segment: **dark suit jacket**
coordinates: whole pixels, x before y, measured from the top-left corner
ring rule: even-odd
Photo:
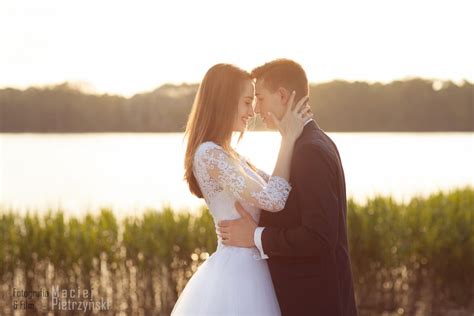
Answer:
[[[313,120],[305,126],[302,134],[296,142],[293,153],[290,181],[292,188],[285,207],[282,211],[275,213],[262,211],[259,226],[265,226],[262,236],[263,251],[269,256],[268,263],[282,315],[349,316],[357,315],[348,245],[346,225],[346,193],[344,172],[336,145]]]

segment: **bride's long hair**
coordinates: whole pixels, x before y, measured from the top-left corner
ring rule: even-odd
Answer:
[[[188,184],[191,192],[201,199],[203,196],[193,172],[193,158],[197,148],[202,142],[211,141],[219,145],[236,159],[236,154],[231,147],[231,141],[234,123],[238,114],[238,102],[244,87],[245,80],[252,80],[250,73],[233,65],[220,63],[215,65],[208,70],[203,79],[200,85],[197,93],[186,125],[185,138],[187,138],[187,146],[184,163],[185,171],[184,177]],[[239,139],[244,135],[241,131]]]

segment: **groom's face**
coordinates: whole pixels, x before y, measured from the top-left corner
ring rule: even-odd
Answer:
[[[260,79],[256,81],[255,88],[255,94],[257,102],[256,101],[255,113],[259,114],[268,129],[277,129],[273,122],[271,118],[269,117],[268,112],[273,113],[278,119],[282,118],[285,112],[286,107],[286,103],[288,99],[288,95],[286,89],[282,88],[279,88],[273,91],[265,84],[264,80]]]

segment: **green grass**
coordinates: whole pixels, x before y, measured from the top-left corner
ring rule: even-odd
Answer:
[[[216,247],[215,227],[209,212],[204,208],[195,213],[174,212],[169,206],[161,210],[148,210],[140,216],[130,216],[118,221],[111,209],[103,209],[97,214],[66,218],[61,210],[16,215],[14,210],[0,210],[0,271],[2,282],[11,288],[15,280],[23,284],[23,288],[35,289],[52,284],[60,284],[67,288],[98,286],[98,292],[113,297],[115,311],[135,312],[141,308],[156,313],[168,314],[186,281],[199,265]],[[472,236],[473,228],[474,190],[471,186],[446,192],[439,192],[427,197],[417,197],[406,203],[398,203],[389,197],[377,197],[359,205],[352,200],[348,201],[348,232],[354,277],[358,299],[362,309],[391,310],[400,306],[409,310],[421,299],[426,288],[437,293],[431,300],[433,305],[442,300],[454,301],[459,307],[471,304],[474,264],[474,242]],[[8,301],[0,306],[0,314],[10,313]],[[0,291],[9,297],[4,286]]]

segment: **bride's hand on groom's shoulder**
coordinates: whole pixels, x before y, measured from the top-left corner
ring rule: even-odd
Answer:
[[[255,246],[254,239],[254,233],[257,226],[257,222],[253,218],[242,206],[239,202],[235,202],[235,206],[241,218],[234,220],[224,220],[218,222],[218,233],[222,239],[222,243],[227,246],[241,247],[250,248]]]
[[[301,134],[303,130],[306,121],[313,117],[313,114],[310,107],[308,103],[310,97],[307,95],[303,97],[295,104],[295,96],[296,94],[294,90],[290,95],[287,105],[286,111],[280,121],[273,113],[269,112],[268,113],[270,117],[273,121],[275,125],[281,133],[283,139],[290,141],[295,141]]]

